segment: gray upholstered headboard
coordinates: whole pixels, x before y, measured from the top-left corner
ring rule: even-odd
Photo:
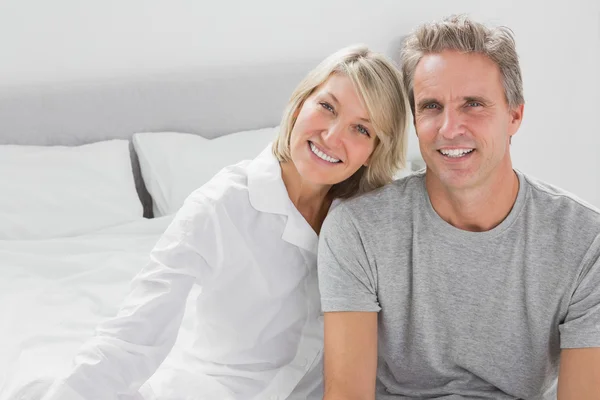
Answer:
[[[194,133],[209,139],[238,131],[274,126],[279,124],[283,109],[293,89],[308,71],[318,63],[312,62],[201,69],[127,78],[99,79],[94,81],[62,82],[41,85],[0,87],[0,144],[43,145],[76,145],[117,138],[129,139],[135,132],[168,131]],[[143,203],[146,216],[150,216],[151,208],[150,198],[143,184],[135,155],[132,151],[132,164],[137,188]]]

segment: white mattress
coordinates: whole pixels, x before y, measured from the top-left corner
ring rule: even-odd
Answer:
[[[94,329],[99,322],[116,314],[119,305],[127,293],[130,280],[146,263],[151,249],[173,217],[140,220],[140,221],[77,237],[35,241],[0,241],[0,400],[28,400],[39,399],[51,381],[67,371],[73,357],[82,343],[94,333]],[[163,366],[178,365],[180,350],[189,344],[193,327],[194,303],[198,288],[193,290],[188,302],[188,306],[176,347]]]

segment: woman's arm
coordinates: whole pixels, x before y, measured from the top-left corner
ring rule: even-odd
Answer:
[[[117,315],[99,326],[94,337],[83,345],[74,360],[74,366],[68,375],[54,384],[42,400],[83,400],[116,398],[120,395],[133,394],[159,367],[173,347],[184,315],[186,301],[193,284],[208,272],[208,265],[195,244],[198,236],[210,234],[214,237],[214,232],[210,232],[211,221],[210,206],[196,202],[187,202],[150,253],[150,260],[143,270],[133,279],[130,293],[125,299]]]

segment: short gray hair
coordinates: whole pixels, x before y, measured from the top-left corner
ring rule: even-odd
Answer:
[[[491,28],[474,21],[465,15],[453,15],[438,22],[427,23],[420,26],[410,35],[406,38],[401,55],[402,70],[404,82],[413,114],[415,110],[413,86],[416,67],[423,56],[433,53],[440,53],[445,50],[454,50],[466,53],[479,53],[488,57],[498,66],[501,74],[506,100],[511,109],[524,103],[521,72],[513,34],[508,27],[497,27]]]

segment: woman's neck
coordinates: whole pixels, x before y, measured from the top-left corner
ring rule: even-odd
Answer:
[[[292,162],[281,162],[282,178],[287,190],[290,199],[296,208],[318,235],[332,201],[328,195],[331,185],[318,185],[306,181],[300,175]]]

